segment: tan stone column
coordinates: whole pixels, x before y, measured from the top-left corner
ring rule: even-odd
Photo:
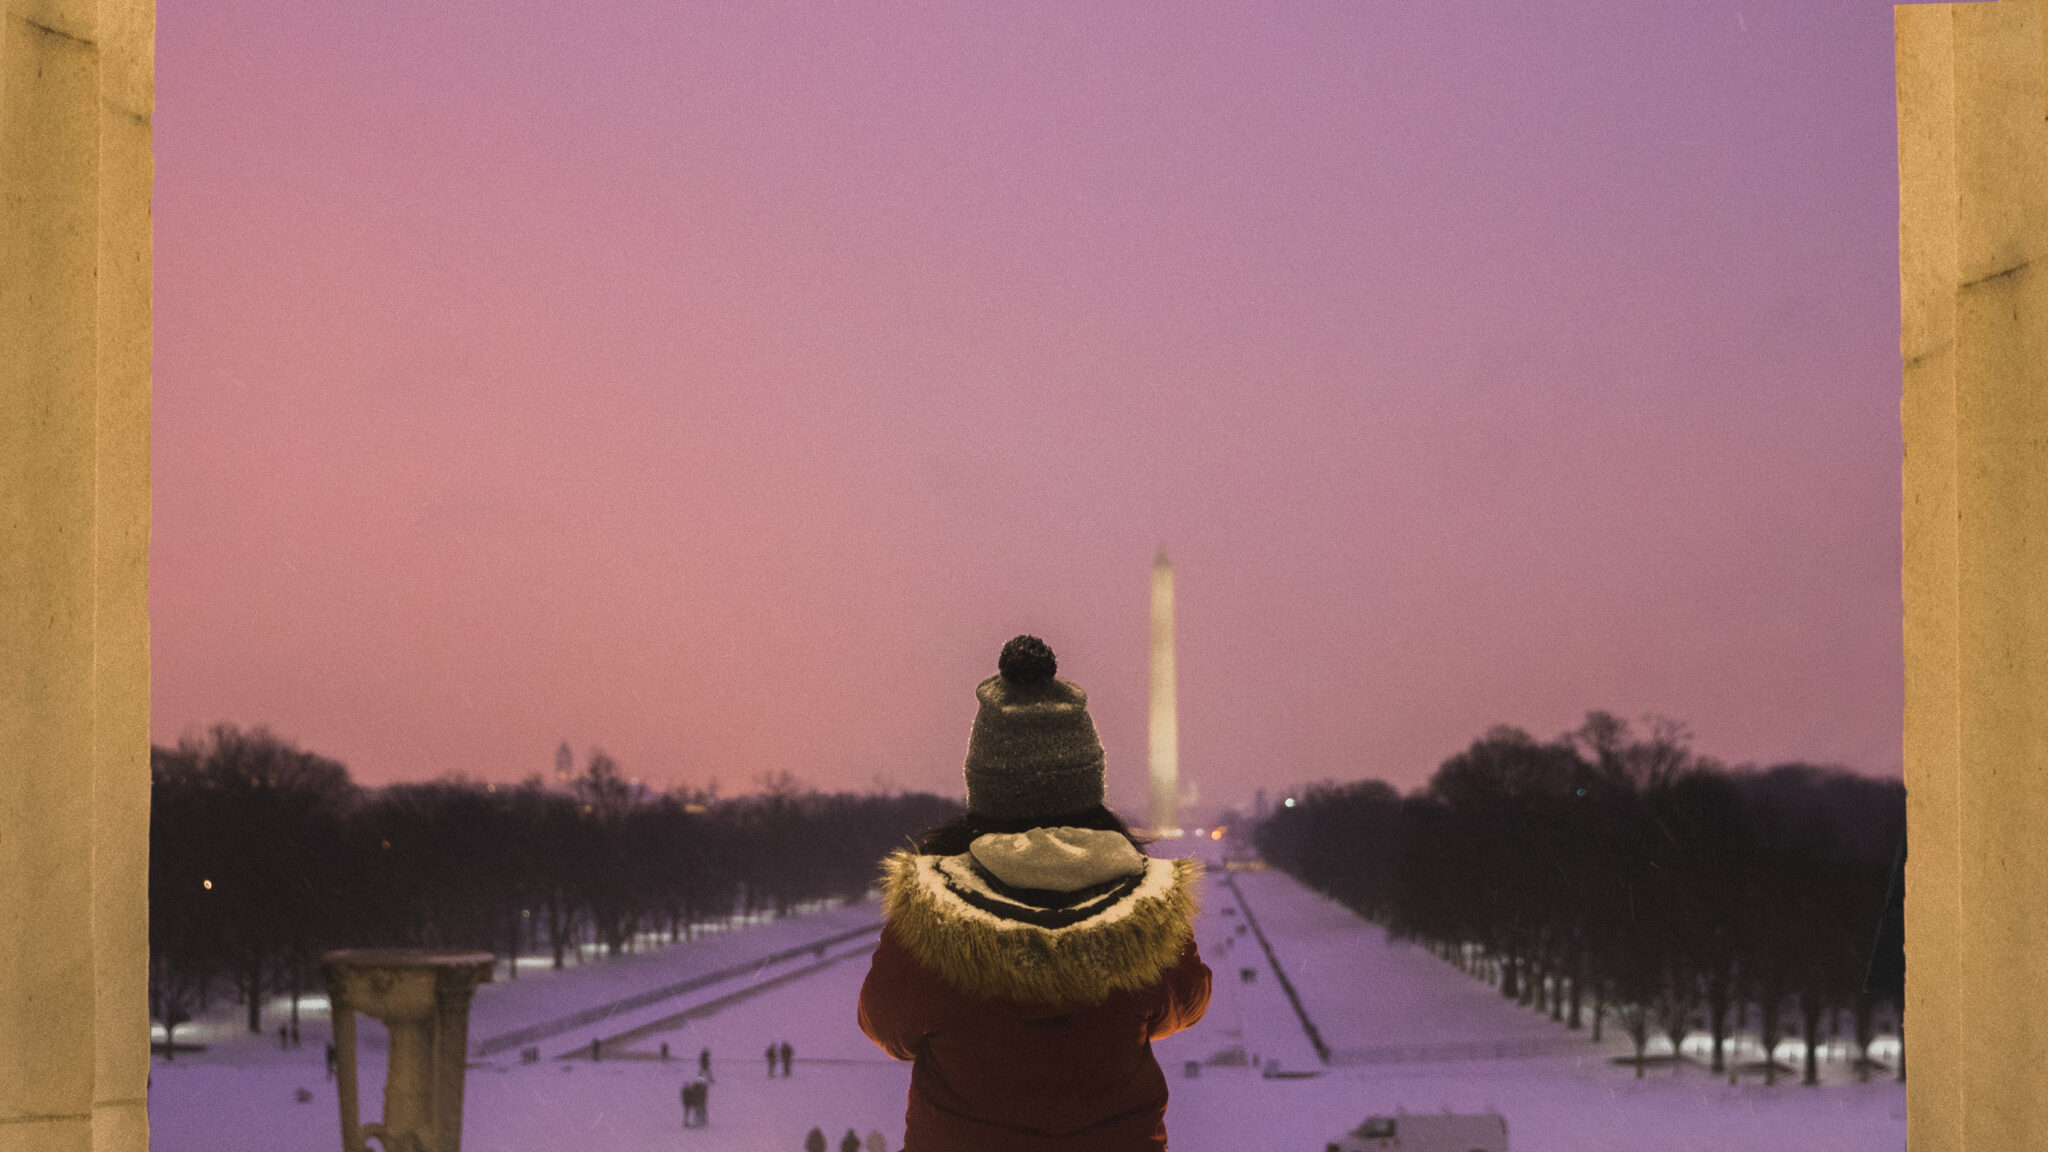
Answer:
[[[2048,983],[2039,962],[2048,939],[2048,666],[2048,43],[2041,0],[1897,7],[1896,11],[1901,203],[1906,689],[1905,753],[1910,843],[1906,897],[1909,1148],[1988,1151],[2031,1146],[2048,1111]]]
[[[0,1151],[146,1150],[148,1057],[146,895],[148,794],[146,565],[149,524],[150,191],[154,8],[149,0],[7,0],[0,24]]]

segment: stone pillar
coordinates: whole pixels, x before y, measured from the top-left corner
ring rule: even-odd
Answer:
[[[2039,966],[2048,937],[2048,715],[2048,47],[2041,0],[1995,0],[1895,8],[1900,160],[1906,665],[1905,760],[1910,840],[1905,901],[1909,1147],[1915,1152],[2026,1147],[2038,1140],[2048,1099],[2048,986]]]
[[[148,1017],[147,1013],[148,639],[146,612],[151,244],[149,215],[154,14],[153,0],[5,0],[0,17],[0,1152],[142,1152],[147,1146]]]
[[[475,987],[491,980],[495,957],[483,952],[446,953],[412,949],[366,949],[329,952],[323,960],[338,1053],[337,1077],[343,1152],[372,1152],[367,1142],[376,1138],[385,1152],[459,1152],[467,1049],[467,1017]],[[382,1120],[364,1125],[360,1117],[355,1012],[375,1017],[385,1023],[390,1040]]]
[[[1151,668],[1148,742],[1151,833],[1156,836],[1169,835],[1179,824],[1178,797],[1177,715],[1173,580],[1169,561],[1163,546],[1156,556],[1152,579],[1151,622]]]

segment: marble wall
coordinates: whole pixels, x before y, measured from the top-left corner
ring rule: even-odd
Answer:
[[[2037,1143],[2048,1108],[2048,1079],[2028,1071],[2048,1064],[2048,836],[2048,562],[2048,90],[2048,50],[2041,0],[1896,6],[1895,11],[1900,160],[1904,471],[1905,755],[1910,843],[1906,891],[1909,1148],[1920,1150],[2018,1148]]]
[[[7,0],[0,30],[0,1152],[125,1152],[147,1148],[147,944],[149,423],[154,5],[147,0]]]

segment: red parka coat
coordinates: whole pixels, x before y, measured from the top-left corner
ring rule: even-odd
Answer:
[[[1150,1043],[1200,1019],[1210,995],[1210,973],[1193,944],[1195,861],[1138,858],[1140,871],[1069,893],[1007,885],[969,854],[944,858],[899,852],[887,862],[885,903],[888,919],[859,999],[862,1031],[894,1057],[913,1061],[904,1152],[1154,1152],[1166,1146],[1167,1084]]]

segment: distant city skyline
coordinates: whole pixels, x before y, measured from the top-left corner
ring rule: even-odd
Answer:
[[[163,744],[219,721],[267,726],[376,783],[460,773],[497,782],[551,774],[557,744],[605,748],[631,777],[740,792],[785,771],[821,788],[959,791],[975,685],[1015,633],[1043,636],[1089,699],[1108,754],[1110,801],[1137,818],[1147,810],[1148,560],[1162,539],[1174,548],[1179,757],[1208,809],[1309,780],[1377,777],[1407,789],[1495,723],[1551,738],[1595,709],[1684,720],[1701,751],[1733,764],[1805,760],[1897,776],[1900,718],[1898,273],[1891,7],[1847,2],[1735,11],[1664,2],[1494,9],[1345,4],[1132,6],[680,6],[621,0],[521,9],[456,0],[414,12],[200,0],[161,11],[157,39],[152,737]]]

